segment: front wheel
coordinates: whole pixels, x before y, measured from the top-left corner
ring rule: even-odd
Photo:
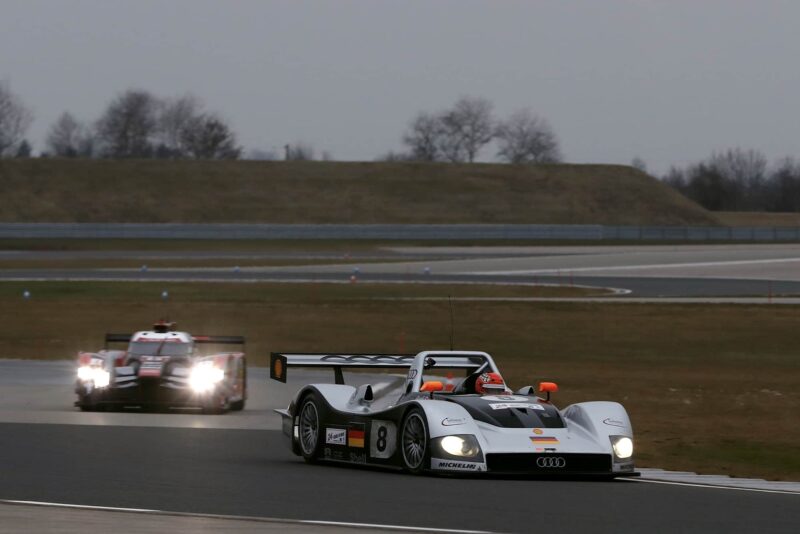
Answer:
[[[310,394],[304,398],[299,413],[298,432],[300,449],[303,457],[306,462],[312,463],[317,460],[320,447],[320,412],[319,408],[320,404],[317,398],[314,394]]]
[[[226,398],[220,394],[215,394],[208,398],[202,405],[202,414],[209,414],[218,415],[224,413],[228,407],[228,403]]]
[[[415,474],[419,474],[423,472],[429,463],[429,446],[428,448],[429,436],[426,418],[424,412],[419,408],[413,408],[406,416],[402,424],[400,435],[400,445],[402,453],[403,467],[409,472]]]

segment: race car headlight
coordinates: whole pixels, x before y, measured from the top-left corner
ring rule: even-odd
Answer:
[[[621,459],[627,459],[631,457],[633,453],[633,442],[631,438],[624,436],[610,436],[613,451],[616,458]]]
[[[480,455],[480,447],[474,435],[451,435],[436,439],[439,447],[446,455],[463,458],[471,458]]]
[[[93,372],[93,368],[89,366],[82,366],[78,368],[77,375],[79,380],[84,381],[88,381],[92,379]]]
[[[107,387],[110,383],[110,373],[104,369],[94,366],[82,366],[78,368],[77,376],[78,374],[78,379],[84,382],[93,382],[94,387],[99,388]]]
[[[192,368],[189,378],[189,385],[196,393],[203,393],[213,390],[216,384],[223,380],[224,376],[224,371],[213,364],[213,362],[201,362]]]

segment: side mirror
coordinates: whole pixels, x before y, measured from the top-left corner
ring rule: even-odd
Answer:
[[[367,404],[374,400],[373,390],[370,384],[365,384],[358,387],[351,398],[350,403]]]
[[[550,394],[558,391],[558,385],[553,382],[541,382],[539,385],[539,391],[542,393],[546,393],[546,401],[550,401]]]

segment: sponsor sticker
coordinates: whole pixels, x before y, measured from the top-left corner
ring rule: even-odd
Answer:
[[[527,402],[530,400],[528,397],[509,395],[489,395],[481,397],[483,400],[491,402]]]
[[[541,456],[536,459],[536,464],[539,468],[550,469],[561,469],[566,467],[566,460],[564,457],[556,456]]]
[[[452,426],[461,425],[466,423],[466,418],[444,418],[441,423],[444,426]]]
[[[543,434],[544,431],[542,429],[538,428],[534,428],[533,431],[534,434],[539,435]]]
[[[494,410],[507,409],[518,408],[522,408],[535,410],[544,411],[544,407],[539,404],[528,403],[518,402],[507,402],[505,403],[490,403],[489,406]]]
[[[397,427],[392,421],[386,421],[376,420],[371,422],[370,433],[370,457],[386,459],[391,457],[395,453],[397,440]]]
[[[484,471],[484,464],[479,462],[471,462],[455,460],[451,460],[432,458],[431,461],[431,465],[432,469],[470,472],[471,471]]]
[[[349,425],[347,432],[347,446],[354,448],[365,448],[365,436],[364,425],[359,423]]]
[[[353,463],[366,464],[367,462],[366,453],[362,452],[349,452],[349,461]]]
[[[345,429],[333,428],[326,428],[326,434],[325,443],[333,445],[347,445],[347,432]]]
[[[332,449],[329,447],[325,447],[323,453],[325,459],[339,461],[344,461],[346,460],[343,449]]]

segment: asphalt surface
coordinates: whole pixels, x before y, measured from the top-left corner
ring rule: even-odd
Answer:
[[[281,281],[292,282],[349,282],[351,275],[363,282],[481,283],[578,285],[624,289],[627,293],[613,298],[706,297],[742,297],[775,295],[800,296],[800,245],[678,245],[674,246],[514,247],[394,247],[383,249],[371,259],[384,255],[393,261],[358,265],[336,263],[341,256],[329,255],[330,264],[286,267],[207,268],[95,269],[0,269],[0,280],[80,280],[255,282]],[[130,253],[116,253],[136,260],[185,257],[202,258],[202,253],[183,252],[179,254],[166,252],[144,252],[140,258]],[[271,252],[256,257],[304,257],[302,253]],[[90,252],[60,253],[52,258],[87,257]],[[42,253],[14,251],[14,257],[24,258],[28,255],[42,259]]]
[[[30,501],[224,515],[507,532],[542,530],[549,532],[736,532],[744,525],[758,524],[758,532],[792,532],[793,525],[800,524],[800,494],[752,492],[732,489],[665,485],[643,481],[530,480],[422,477],[370,469],[308,464],[290,453],[273,408],[285,406],[301,384],[331,379],[327,371],[302,370],[290,375],[288,384],[267,380],[267,369],[255,368],[249,374],[250,397],[246,410],[214,417],[191,411],[84,413],[72,407],[74,362],[37,362],[0,359],[0,395],[5,403],[0,413],[0,500]],[[50,512],[69,521],[57,532],[72,532],[72,523],[105,525],[112,521],[104,512]],[[0,531],[27,531],[26,512],[0,506]],[[158,532],[173,520],[131,516],[124,518],[131,531]],[[347,383],[393,381],[392,376],[346,373]],[[176,529],[212,530],[216,522],[174,521]],[[234,523],[218,529],[251,532],[276,526]],[[30,509],[27,513],[40,518],[39,509]],[[381,389],[389,396],[392,387]],[[315,527],[319,533],[330,527]]]
[[[800,496],[794,494],[654,483],[634,480],[615,481],[494,479],[424,477],[367,469],[307,464],[291,454],[278,429],[279,420],[271,408],[285,405],[300,382],[315,380],[307,375],[297,376],[287,385],[266,382],[265,370],[254,370],[250,375],[251,397],[244,412],[208,417],[195,413],[82,413],[71,407],[71,362],[0,362],[0,500],[36,501],[194,513],[505,532],[796,532],[800,521]],[[434,253],[410,249],[398,251],[396,259],[417,260],[377,264],[221,269],[0,270],[0,280],[74,280],[347,281],[354,273],[360,281],[555,283],[630,289],[627,298],[690,297],[708,298],[775,294],[800,295],[800,246],[725,246],[719,247],[541,247],[518,249],[439,249]],[[149,532],[172,529],[261,531],[251,524],[173,523],[150,516],[134,520],[128,513],[123,530]],[[51,516],[0,503],[0,533],[36,529],[33,519]],[[65,524],[58,532],[80,531],[79,525],[113,525],[111,517],[61,511],[48,513]]]
[[[290,454],[279,431],[15,424],[0,424],[0,498],[98,505],[245,516],[308,519],[509,532],[576,532],[590,530],[594,532],[735,532],[755,528],[759,532],[793,532],[800,523],[800,498],[795,495],[769,494],[619,481],[610,482],[420,477],[391,472],[307,464]]]

